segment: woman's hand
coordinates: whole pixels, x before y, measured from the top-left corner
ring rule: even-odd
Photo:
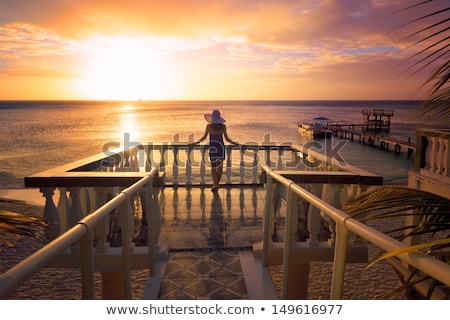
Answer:
[[[200,141],[198,141],[196,142],[188,143],[187,145],[190,147],[194,146],[200,143]]]

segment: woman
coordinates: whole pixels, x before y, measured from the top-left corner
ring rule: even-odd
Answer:
[[[225,119],[222,118],[219,110],[215,110],[210,114],[205,114],[204,116],[208,123],[204,134],[196,143],[196,144],[201,142],[206,139],[208,135],[210,136],[209,151],[209,155],[211,163],[211,170],[213,182],[213,186],[211,190],[214,192],[218,190],[222,174],[223,166],[223,162],[225,158],[225,147],[224,143],[223,138],[230,143],[235,145],[239,144],[235,142],[228,136],[225,124],[224,125]]]

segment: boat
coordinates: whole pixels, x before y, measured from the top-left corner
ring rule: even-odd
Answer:
[[[317,117],[312,119],[312,121],[304,122],[300,122],[298,125],[298,131],[301,136],[311,137],[315,139],[319,139],[331,137],[332,131],[328,129],[328,124],[329,118],[323,117]]]

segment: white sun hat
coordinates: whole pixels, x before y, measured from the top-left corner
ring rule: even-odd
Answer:
[[[207,122],[212,124],[216,124],[223,123],[226,121],[224,118],[222,118],[219,110],[213,110],[212,114],[205,114],[204,116]]]

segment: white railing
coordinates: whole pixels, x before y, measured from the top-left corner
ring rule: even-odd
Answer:
[[[207,145],[190,145],[186,143],[170,144],[154,144],[134,146],[127,150],[115,149],[25,178],[25,186],[30,187],[39,187],[46,199],[43,219],[51,225],[46,234],[48,239],[74,243],[73,237],[81,234],[79,221],[88,220],[93,209],[106,206],[110,213],[112,209],[109,204],[104,205],[108,198],[117,194],[122,195],[120,190],[135,183],[147,175],[148,171],[153,175],[152,181],[158,186],[144,192],[138,192],[143,212],[141,224],[148,224],[152,229],[149,233],[152,237],[148,249],[154,253],[159,250],[159,241],[161,214],[158,202],[159,188],[170,185],[177,186],[207,185],[210,175],[208,171]],[[261,166],[287,171],[298,170],[317,173],[314,177],[316,183],[321,181],[324,186],[330,186],[330,176],[339,175],[347,185],[358,186],[361,192],[370,184],[382,184],[382,178],[345,164],[305,147],[288,145],[273,145],[248,144],[237,146],[227,146],[227,158],[224,170],[226,184],[261,184]],[[92,236],[96,242],[94,253],[100,255],[114,254],[111,242],[107,238],[123,221],[111,218],[102,211],[103,218],[97,222]],[[78,260],[80,248],[90,246],[82,244],[70,248],[70,254],[61,259],[57,259],[52,262],[52,267],[72,267],[79,264]],[[96,259],[96,270],[110,270],[111,266],[106,265],[101,259]],[[142,253],[140,262],[136,262],[142,269],[147,267],[147,253]],[[92,297],[92,288],[84,290],[83,297]],[[54,201],[53,196],[58,187],[60,197],[58,201]],[[133,257],[140,253],[133,246]],[[338,187],[329,194],[341,193]],[[127,206],[137,198],[129,197]],[[124,216],[122,209],[118,206],[119,216]],[[86,273],[91,272],[90,262],[87,269]],[[127,246],[131,238],[127,239],[124,246]],[[156,166],[159,172],[154,172]],[[126,215],[133,215],[127,211]]]
[[[90,211],[104,203],[121,189],[134,183],[153,167],[158,167],[160,176],[159,186],[204,186],[211,183],[211,175],[207,169],[209,165],[207,158],[208,145],[190,145],[185,142],[175,144],[154,144],[134,146],[126,150],[119,148],[39,173],[25,178],[25,186],[30,187],[38,187],[46,200],[43,217],[50,227],[45,230],[47,239],[54,239],[74,225]],[[280,170],[297,170],[335,172],[346,172],[370,179],[368,183],[362,180],[357,183],[361,185],[382,184],[382,178],[362,171],[357,168],[344,164],[333,158],[307,148],[295,145],[253,144],[235,146],[227,145],[227,158],[224,170],[225,183],[229,185],[261,184],[260,166],[264,164]],[[113,220],[96,229],[97,250],[104,250],[107,246],[107,237],[114,233],[114,228],[117,223]],[[138,197],[135,201],[145,203],[145,199]],[[59,199],[54,199],[55,193],[59,193]],[[159,191],[155,189],[155,198]],[[145,214],[142,220],[145,224]]]
[[[332,260],[333,264],[333,270],[331,292],[331,299],[341,299],[344,280],[344,273],[347,259],[351,258],[350,252],[353,248],[350,245],[348,240],[350,231],[385,251],[390,251],[402,248],[406,245],[352,218],[341,210],[305,189],[301,186],[268,166],[263,165],[263,169],[267,174],[266,206],[264,216],[264,237],[260,247],[256,247],[260,252],[263,265],[282,264],[283,268],[282,289],[282,299],[298,298],[294,284],[296,284],[301,275],[292,273],[292,265],[308,262],[306,255],[312,251],[318,251],[322,248],[314,241],[309,240],[306,244],[297,242],[296,237],[297,212],[296,203],[300,198],[308,202],[319,211],[322,216],[333,221],[335,225],[335,237],[329,248],[334,251]],[[403,274],[411,274],[402,262],[412,266],[450,287],[450,265],[436,259],[421,252],[416,251],[399,255],[397,258],[391,258],[390,262]],[[271,234],[275,216],[274,211],[275,205],[273,196],[277,191],[277,185],[281,185],[285,188],[286,198],[286,216],[284,242],[277,249],[277,243],[272,243]],[[282,257],[277,259],[281,252]]]
[[[0,275],[0,298],[4,299],[9,297],[21,284],[41,269],[49,265],[62,254],[69,250],[77,256],[77,261],[81,265],[82,299],[95,299],[94,272],[96,265],[95,253],[103,250],[101,243],[94,247],[94,236],[98,228],[102,229],[101,225],[108,219],[111,211],[118,210],[119,222],[121,230],[121,250],[119,266],[123,274],[124,299],[131,299],[131,256],[133,248],[132,242],[133,216],[133,211],[130,206],[130,202],[133,196],[138,193],[143,193],[145,199],[153,199],[144,203],[148,221],[157,221],[158,201],[154,201],[153,179],[159,171],[154,167],[149,173],[131,186],[119,192],[114,198],[79,220],[68,230],[45,246],[15,266]],[[149,225],[156,228],[151,230],[148,240],[148,250],[145,256],[147,266],[152,272],[155,268],[155,249],[158,245],[157,240],[158,232],[157,223]]]
[[[45,230],[47,239],[54,239],[73,225],[94,208],[103,203],[117,192],[120,188],[128,186],[135,182],[153,167],[158,167],[160,176],[160,186],[190,186],[194,185],[205,186],[212,183],[207,156],[208,150],[208,145],[190,145],[186,143],[154,144],[133,146],[125,150],[121,148],[106,151],[97,155],[42,172],[25,178],[25,186],[39,188],[46,200],[43,217],[50,227]],[[236,146],[228,145],[226,150],[227,158],[224,169],[224,177],[222,181],[229,185],[235,184],[261,184],[259,169],[262,163],[281,169],[301,165],[298,155],[300,151],[288,145],[248,145]],[[96,236],[99,248],[104,248],[106,244],[106,237],[111,234],[114,223],[110,223],[96,229]],[[140,197],[140,202],[145,202],[144,198]],[[58,199],[54,199],[54,195],[59,195]],[[320,170],[320,165],[313,169]]]
[[[208,154],[208,145],[194,145],[186,143],[175,143],[173,144],[150,144],[142,147],[140,151],[145,154],[139,158],[144,160],[145,166],[157,166],[161,173],[165,173],[165,183],[168,185],[178,186],[187,185],[205,185],[212,184]],[[223,170],[223,180],[227,185],[236,184],[260,184],[259,177],[259,168],[262,163],[272,166],[282,167],[287,168],[297,161],[296,156],[292,151],[291,145],[284,145],[244,144],[242,145],[226,145],[226,159]]]

